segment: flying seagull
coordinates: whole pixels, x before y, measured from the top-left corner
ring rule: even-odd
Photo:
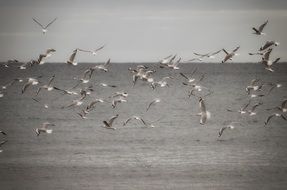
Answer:
[[[221,137],[223,133],[226,129],[234,129],[235,128],[235,124],[238,124],[243,125],[239,122],[232,122],[228,124],[228,125],[221,128],[218,133],[218,137]]]
[[[48,122],[44,122],[46,123],[43,123],[41,128],[36,128],[35,131],[37,136],[38,136],[42,133],[44,133],[51,134],[53,130],[51,129],[46,128],[50,126],[54,126],[56,125]]]
[[[232,59],[236,54],[237,56],[236,51],[239,51],[237,50],[241,47],[239,46],[237,47],[230,53],[228,53],[225,49],[221,49],[226,53],[226,55],[222,61],[222,63],[223,63],[229,60],[233,60]]]
[[[277,109],[283,112],[284,113],[286,113],[287,111],[287,99],[283,100],[283,102],[278,106],[273,108],[265,109],[269,111],[270,110]]]
[[[75,62],[75,58],[78,51],[78,49],[77,49],[73,50],[73,51],[68,60],[66,63],[70,65],[71,65],[75,66],[79,63]]]
[[[283,114],[275,113],[274,113],[270,115],[267,119],[264,124],[264,126],[268,126],[267,125],[270,121],[272,118],[276,117],[280,117],[286,121],[287,119]]]
[[[201,59],[205,57],[210,58],[214,58],[214,56],[222,51],[221,49],[219,50],[214,52],[210,52],[205,54],[195,53],[193,54],[199,57],[199,59]]]
[[[0,130],[0,134],[2,134],[6,136],[8,135],[3,131]]]
[[[52,48],[49,48],[49,50],[48,48],[44,54],[40,54],[38,59],[37,62],[40,66],[41,65],[45,63],[44,60],[44,58],[47,58],[51,56],[53,52],[56,52],[56,50]]]
[[[48,84],[44,85],[39,87],[36,93],[36,97],[42,89],[46,89],[48,91],[52,91],[54,88],[55,87],[50,84],[53,82],[53,81],[55,77],[55,75],[53,75],[49,80]]]
[[[250,105],[251,102],[250,99],[248,103],[243,105],[239,110],[235,110],[227,109],[227,111],[232,112],[239,112],[241,114],[245,114],[247,111],[246,110],[249,105]]]
[[[206,123],[207,119],[209,119],[211,114],[210,113],[210,112],[206,110],[205,102],[204,101],[202,97],[199,97],[199,106],[200,112],[197,114],[195,115],[200,116],[200,124],[203,125]]]
[[[80,51],[91,53],[93,54],[91,55],[95,55],[93,56],[97,55],[98,51],[102,50],[105,46],[105,45],[102,46],[94,50],[90,50],[78,49]]]
[[[141,122],[142,122],[143,125],[147,127],[152,127],[153,129],[154,125],[150,124],[149,124],[140,117],[135,115],[131,117],[126,120],[123,124],[123,126],[127,125],[127,123],[133,119],[137,120]]]
[[[8,86],[11,86],[17,82],[21,83],[22,81],[23,83],[23,79],[19,78],[15,78],[17,79],[14,79],[8,83],[2,86],[2,89],[7,89]]]
[[[109,129],[117,130],[115,129],[117,128],[112,127],[113,123],[115,120],[116,119],[118,118],[119,114],[118,114],[114,116],[113,116],[109,119],[107,121],[105,120],[103,121],[104,125],[103,127]]]
[[[44,26],[38,21],[34,18],[32,18],[34,22],[38,24],[42,29],[43,34],[44,34],[48,31],[47,28],[58,19],[56,18],[54,19],[49,23],[45,26]]]
[[[259,51],[263,51],[267,49],[272,47],[273,46],[277,46],[281,43],[274,41],[266,41],[266,43],[262,46],[260,47]]]
[[[249,115],[249,116],[253,116],[257,114],[255,111],[255,109],[259,106],[263,105],[263,103],[261,102],[258,103],[252,106],[252,107],[249,111],[248,109]]]
[[[263,23],[263,24],[258,27],[260,28],[254,28],[256,27],[251,28],[255,31],[254,32],[253,34],[260,35],[265,35],[267,34],[263,33],[263,30],[266,25],[267,25],[268,21],[268,20]]]
[[[24,93],[29,86],[34,85],[38,85],[39,83],[38,79],[36,78],[28,78],[27,81],[22,88],[22,95]],[[42,76],[38,77],[38,78],[42,78],[40,77]]]
[[[152,102],[151,101],[147,107],[146,111],[148,111],[152,105],[154,105],[160,102],[162,100],[158,98],[155,98]]]

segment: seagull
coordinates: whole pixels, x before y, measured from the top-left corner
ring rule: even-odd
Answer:
[[[156,98],[151,102],[150,102],[148,106],[147,107],[146,111],[148,111],[152,105],[154,105],[162,101],[160,100],[162,99]]]
[[[256,104],[249,110],[248,109],[249,115],[249,116],[253,116],[256,115],[255,109],[259,106],[264,104],[261,102],[260,102]]]
[[[250,99],[248,103],[243,105],[239,110],[234,110],[236,111],[229,109],[227,109],[227,111],[232,112],[239,112],[241,114],[245,114],[246,112],[247,107],[250,105],[251,102]]]
[[[84,77],[85,79],[88,74],[89,78],[91,78],[93,73],[94,73],[95,70],[100,70],[106,72],[108,72],[108,67],[110,64],[110,59],[107,59],[109,60],[105,63],[100,65],[97,65],[93,67],[87,69],[84,73]]]
[[[222,136],[223,132],[227,129],[231,129],[231,130],[235,128],[235,125],[233,124],[238,124],[243,125],[239,122],[232,122],[228,124],[228,125],[221,128],[218,133],[218,138]]]
[[[95,99],[94,101],[90,102],[90,104],[86,107],[85,111],[88,112],[89,112],[93,109],[94,109],[97,103],[102,103],[106,102],[102,99]]]
[[[270,55],[273,49],[271,48],[267,50],[263,55],[261,63],[266,66],[265,69],[271,72],[275,72],[274,71],[271,67],[273,64],[277,63],[280,59],[281,58],[277,58],[275,61],[271,61],[270,59]]]
[[[266,41],[266,43],[262,46],[260,47],[259,51],[263,51],[267,49],[272,47],[273,46],[277,46],[281,43],[274,41]]]
[[[17,82],[21,83],[22,81],[23,83],[23,79],[19,78],[15,78],[17,79],[14,79],[8,83],[2,86],[2,89],[7,89],[8,86],[11,86]]]
[[[160,64],[165,64],[169,63],[169,59],[174,55],[170,55],[164,58],[159,61]]]
[[[40,103],[40,101],[38,99],[34,98],[31,99],[38,103]],[[49,105],[48,104],[44,104],[44,108],[48,109],[49,107]]]
[[[78,100],[73,100],[72,103],[66,106],[62,106],[61,109],[68,108],[76,106],[78,106],[82,105],[83,102],[81,100],[77,99]]]
[[[278,106],[273,108],[265,109],[269,111],[270,110],[277,109],[283,112],[284,113],[286,113],[287,111],[287,99],[283,100],[283,102],[281,103],[282,104]]]
[[[6,136],[8,135],[3,131],[0,130],[0,133]]]
[[[276,88],[281,88],[282,86],[282,84],[278,83],[268,83],[266,84],[271,86],[271,88],[269,90],[267,94],[270,94],[272,90],[274,90]]]
[[[266,126],[270,121],[273,117],[280,117],[286,121],[287,120],[285,116],[282,114],[277,113],[273,113],[273,114],[269,116],[265,122],[264,126]]]
[[[49,23],[45,26],[44,26],[34,18],[32,18],[34,22],[38,24],[42,29],[43,34],[45,34],[47,32],[47,28],[58,19],[56,18],[54,19]]]
[[[203,101],[202,97],[199,97],[199,105],[200,113],[197,114],[197,116],[200,116],[200,124],[203,125],[206,123],[207,119],[209,119],[211,115],[210,116],[210,112],[206,110],[206,108],[204,100]]]
[[[159,81],[155,82],[154,80],[151,84],[152,89],[155,89],[157,86],[162,87],[169,87],[169,85],[166,80],[169,79],[173,79],[173,77],[169,76],[168,77],[164,77]]]
[[[187,77],[185,74],[181,73],[180,74],[182,77],[186,79],[188,83],[191,83],[195,81],[195,78],[191,78],[195,73],[197,70],[197,68],[195,68],[191,74],[191,77]]]
[[[25,63],[17,67],[21,70],[24,70],[28,68],[26,67],[31,67],[36,64],[38,64],[38,61],[36,60],[32,60],[30,61]]]
[[[39,83],[38,79],[34,78],[28,78],[27,82],[26,82],[22,88],[22,95],[30,85],[38,85]],[[40,77],[42,76],[38,77],[38,78],[42,78]]]
[[[215,55],[221,52],[222,51],[220,48],[220,50],[213,52],[205,53],[207,54],[194,53],[194,55],[199,56],[199,59],[201,59],[205,57],[210,58],[214,58],[214,54]]]
[[[108,98],[112,98],[119,97],[119,96],[124,98],[128,97],[128,93],[126,92],[115,92],[114,95],[113,95]]]
[[[44,122],[46,123],[43,123],[41,128],[36,128],[35,131],[37,136],[41,135],[40,134],[40,133],[44,133],[51,134],[53,130],[51,129],[46,128],[50,126],[54,126],[56,125],[48,122]]]
[[[50,84],[53,82],[53,81],[55,77],[55,75],[53,75],[49,80],[48,84],[42,86],[38,88],[37,92],[36,93],[36,97],[42,89],[46,89],[48,91],[52,91],[54,88],[55,87]]]
[[[185,62],[189,62],[200,61],[198,62],[204,61],[200,58],[194,58],[190,59],[184,62],[187,63]]]
[[[105,63],[100,65],[96,65],[95,68],[96,69],[101,70],[105,72],[108,72],[108,66],[110,65],[111,59],[107,59],[109,60]]]
[[[94,50],[89,50],[77,49],[80,51],[92,53],[92,55],[95,55],[93,56],[97,55],[98,51],[102,50],[105,46],[105,45],[102,46]]]
[[[266,21],[261,25],[260,24],[259,28],[254,28],[256,27],[251,28],[255,31],[253,34],[260,35],[266,35],[266,34],[262,32],[264,28],[268,22],[268,20]]]
[[[127,125],[127,123],[133,119],[137,120],[143,123],[145,125],[143,126],[150,127],[155,127],[153,126],[155,125],[149,124],[141,118],[142,117],[136,116],[135,115],[131,117],[126,120],[123,124],[123,126]]]
[[[116,85],[112,85],[104,83],[100,83],[95,85],[105,87],[116,88],[117,86]]]
[[[127,102],[127,100],[121,97],[120,98],[114,99],[112,101],[112,108],[116,108],[116,106],[118,103]]]
[[[222,64],[223,63],[229,60],[232,60],[233,56],[237,55],[236,52],[236,50],[237,52],[240,47],[241,46],[239,46],[237,47],[230,53],[229,53],[224,49],[222,49],[226,54],[225,58],[222,60]]]
[[[114,120],[118,118],[119,114],[116,115],[111,117],[108,121],[104,120],[103,122],[104,124],[104,128],[116,130],[116,128],[112,127]]]
[[[66,63],[70,65],[71,65],[75,66],[79,63],[75,62],[75,59],[78,49],[74,49],[76,50],[73,50],[72,54],[70,55],[69,59]]]
[[[56,50],[52,48],[49,48],[49,50],[48,48],[44,54],[40,54],[38,59],[37,62],[40,66],[41,65],[45,63],[43,59],[51,56],[53,52],[56,52]]]
[[[68,90],[64,90],[57,87],[54,87],[54,89],[62,92],[65,94],[72,95],[78,95],[78,93],[74,91]]]
[[[250,83],[245,89],[248,95],[249,94],[251,93],[251,90],[258,91],[260,91],[262,88],[264,84],[259,85],[257,84],[259,81],[259,79],[252,79]]]

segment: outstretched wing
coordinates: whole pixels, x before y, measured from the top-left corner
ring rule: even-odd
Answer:
[[[34,18],[32,18],[35,23],[37,23],[43,30],[45,27],[43,25]]]
[[[264,23],[258,28],[259,32],[262,32],[264,28],[268,22],[268,20]]]
[[[47,28],[58,19],[56,18],[54,19],[49,23],[46,25],[45,30]]]
[[[117,115],[110,118],[108,123],[110,127],[111,126],[112,126],[113,123],[116,118],[118,118],[119,115],[117,113]]]

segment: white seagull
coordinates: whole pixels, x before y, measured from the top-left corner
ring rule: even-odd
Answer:
[[[225,49],[221,49],[226,53],[226,55],[222,61],[222,63],[223,63],[229,60],[233,60],[232,59],[236,54],[237,56],[236,51],[239,51],[237,50],[241,47],[239,46],[237,47],[230,53],[228,53]]]
[[[103,121],[104,125],[103,127],[109,129],[117,130],[115,129],[117,128],[112,127],[113,123],[115,120],[116,119],[118,118],[119,114],[118,114],[114,116],[113,116],[109,119],[107,121],[105,120]]]
[[[49,23],[45,26],[44,26],[38,21],[34,18],[32,18],[34,22],[38,24],[42,29],[43,34],[45,34],[47,32],[47,28],[58,19],[56,18],[54,19]]]
[[[260,35],[265,35],[267,34],[263,33],[263,30],[266,25],[267,25],[268,21],[269,20],[266,21],[261,25],[257,28],[253,27],[252,30],[253,28],[254,32],[253,34]]]
[[[162,101],[161,100],[160,98],[155,98],[152,102],[151,101],[147,107],[146,111],[148,111],[152,105],[154,105]]]
[[[48,122],[44,122],[46,123],[43,123],[41,128],[36,128],[35,131],[37,136],[38,136],[42,133],[44,133],[51,134],[53,130],[51,129],[46,128],[50,126],[54,126],[56,125]]]

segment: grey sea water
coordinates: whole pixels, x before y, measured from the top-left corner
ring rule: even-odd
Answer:
[[[63,95],[58,91],[41,91],[37,97],[39,103],[33,100],[37,87],[29,88],[22,96],[21,89],[23,84],[17,83],[6,90],[4,97],[0,98],[0,129],[6,132],[8,142],[0,148],[4,150],[0,155],[0,190],[21,189],[34,190],[51,189],[121,189],[125,190],[146,189],[286,189],[287,181],[287,122],[278,118],[271,121],[268,127],[264,127],[264,121],[272,112],[264,109],[279,105],[287,96],[287,64],[276,64],[274,73],[267,72],[261,64],[181,64],[179,70],[160,69],[158,64],[144,64],[157,71],[154,76],[156,81],[166,76],[174,77],[169,81],[169,87],[152,89],[144,82],[139,80],[133,88],[132,81],[132,74],[128,71],[128,67],[135,67],[135,64],[112,64],[108,73],[96,71],[88,85],[93,85],[94,91],[84,102],[82,106],[70,109],[61,109],[61,107],[68,104],[79,96]],[[41,84],[46,84],[51,76],[55,74],[54,86],[68,90],[78,82],[72,78],[82,76],[84,71],[94,64],[81,64],[75,68],[62,64],[45,64],[25,70],[20,70],[14,67],[0,68],[0,85],[3,85],[15,78],[21,78],[41,76],[40,80]],[[269,95],[253,100],[252,104],[262,101],[263,105],[259,107],[257,115],[251,117],[237,113],[226,112],[227,108],[238,109],[249,100],[244,88],[256,77],[263,82],[281,83],[283,87],[274,89]],[[205,98],[207,110],[211,111],[211,117],[204,126],[199,124],[199,119],[195,114],[199,111],[197,98],[188,96],[189,87],[182,85],[185,80],[180,76],[179,71],[188,75],[197,67],[196,78],[200,78],[201,74],[205,75],[202,85],[211,89],[215,93]],[[129,93],[126,103],[120,104],[113,110],[110,103],[97,105],[95,110],[91,112],[85,121],[76,114],[94,98],[107,98],[117,91],[124,91]],[[126,126],[121,125],[131,115],[138,115],[154,124],[156,128],[146,128],[136,121],[132,121]],[[52,134],[36,136],[34,129],[47,121],[55,124]],[[109,130],[101,127],[102,121],[118,113],[119,117],[114,124],[117,130]],[[226,132],[218,139],[218,130],[232,120],[244,124]],[[146,106],[155,98],[163,100],[146,112]],[[117,88],[104,88],[96,85],[101,82],[117,85]],[[42,104],[48,104],[49,108],[45,109]]]

